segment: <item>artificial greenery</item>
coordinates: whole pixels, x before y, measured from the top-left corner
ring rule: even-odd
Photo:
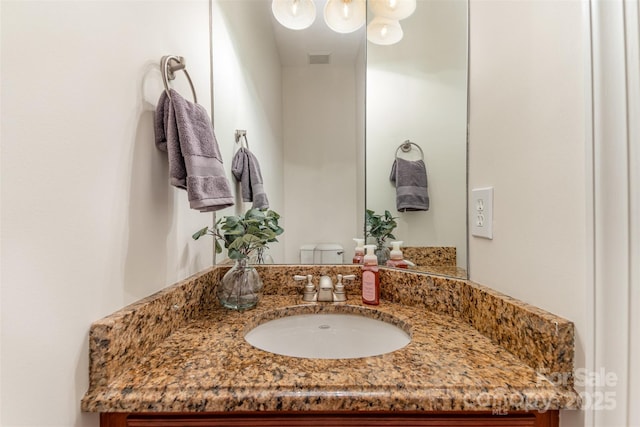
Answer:
[[[365,216],[366,229],[365,233],[365,237],[371,237],[375,238],[378,246],[382,246],[387,238],[396,240],[396,237],[392,234],[397,225],[396,221],[397,217],[393,217],[389,211],[385,210],[384,215],[381,214],[377,214],[372,210],[367,209]]]
[[[277,237],[283,233],[284,229],[278,225],[280,215],[273,210],[266,211],[255,209],[250,209],[242,216],[225,216],[219,219],[213,228],[205,227],[195,233],[191,236],[196,240],[205,235],[212,235],[215,240],[215,253],[222,253],[221,241],[227,250],[228,257],[235,260],[247,258],[256,250],[260,253],[272,242],[277,242]]]

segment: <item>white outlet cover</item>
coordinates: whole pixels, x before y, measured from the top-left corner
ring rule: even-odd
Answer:
[[[469,207],[470,228],[472,236],[480,237],[489,239],[493,239],[493,232],[492,228],[493,222],[493,187],[482,188],[472,189],[471,194],[471,200]]]

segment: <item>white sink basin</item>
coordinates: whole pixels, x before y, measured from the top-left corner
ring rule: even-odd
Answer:
[[[252,329],[245,335],[245,340],[255,347],[273,353],[287,356],[303,358],[333,359],[356,358],[374,356],[392,352],[406,346],[411,340],[410,335],[402,329],[389,323],[360,315],[337,313],[315,313],[313,314],[297,314],[271,320]]]

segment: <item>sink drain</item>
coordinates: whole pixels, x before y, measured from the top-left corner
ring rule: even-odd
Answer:
[[[325,325],[321,325],[320,324],[319,329],[330,329],[330,325],[323,324]]]

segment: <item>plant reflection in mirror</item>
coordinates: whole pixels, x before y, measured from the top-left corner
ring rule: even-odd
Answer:
[[[397,238],[393,235],[393,231],[397,226],[396,217],[393,217],[389,211],[385,210],[384,214],[377,214],[372,210],[367,209],[365,215],[365,221],[366,227],[365,234],[365,238],[374,238],[376,242],[376,257],[377,255],[379,265],[384,265],[389,258],[389,249],[385,244],[387,238],[395,240]]]

